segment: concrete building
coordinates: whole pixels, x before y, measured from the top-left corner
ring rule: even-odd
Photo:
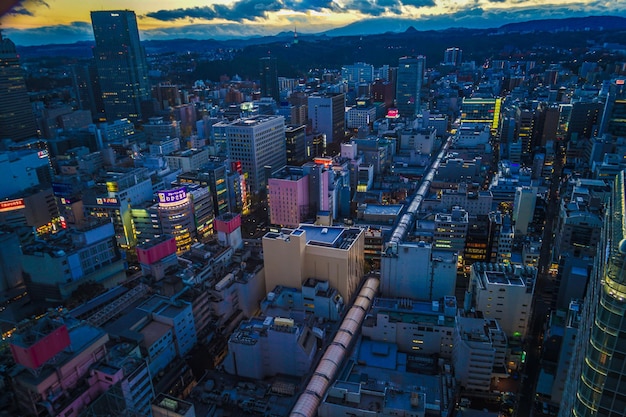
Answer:
[[[537,273],[537,269],[533,267],[509,266],[501,264],[474,263],[471,268],[470,281],[473,300],[472,304],[476,310],[481,312],[486,319],[496,319],[499,326],[509,338],[523,339],[526,335],[529,328],[533,296]],[[510,306],[517,306],[513,310]]]
[[[361,281],[364,270],[364,231],[356,228],[330,227],[324,227],[309,225],[302,225],[296,229],[282,229],[279,233],[273,232],[268,233],[262,238],[266,281],[266,292],[270,292],[278,285],[299,288],[309,277],[327,281],[332,287],[337,289],[344,300],[349,300]],[[283,262],[287,258],[291,262]]]
[[[409,129],[402,130],[400,134],[400,152],[404,151],[407,152],[414,152],[421,155],[432,155],[436,134],[436,129],[430,126],[429,128]]]
[[[286,165],[286,148],[284,118],[280,116],[258,116],[237,120],[226,127],[229,154],[232,161],[240,161],[243,172],[248,174],[247,183],[252,193],[256,194],[260,193],[264,194],[267,186],[266,167],[271,167],[271,170],[276,170]]]
[[[105,391],[114,381],[108,382],[103,374],[89,374],[90,367],[106,357],[106,344],[109,340],[108,334],[103,330],[67,317],[55,317],[48,315],[38,320],[20,324],[11,339],[11,351],[17,365],[12,371],[13,389],[17,406],[25,416],[39,416],[45,414],[75,417],[96,397]]]
[[[561,402],[565,386],[568,385],[568,373],[569,369],[572,365],[572,359],[581,321],[582,303],[576,300],[571,300],[566,313],[562,339],[558,359],[557,367],[554,373],[554,380],[550,396],[550,401],[557,404]]]
[[[603,212],[604,192],[596,193],[593,189],[592,180],[587,180],[587,185],[579,181],[573,188],[569,196],[565,195],[561,202],[558,221],[555,236],[555,250],[556,256],[582,258],[595,256],[597,246],[600,242],[603,219]],[[605,189],[609,188],[605,182],[596,180],[597,186]]]
[[[381,261],[381,274],[384,278],[381,282],[381,292],[384,297],[406,297],[414,300],[429,301],[438,300],[445,296],[454,295],[456,282],[456,270],[458,255],[453,252],[435,250],[431,244],[422,241],[418,242],[399,242],[396,256],[384,256]],[[415,265],[422,265],[417,269]]]
[[[434,249],[456,252],[458,256],[463,256],[464,252],[469,225],[469,217],[467,211],[459,207],[454,207],[450,213],[436,213],[434,219],[434,230],[433,241]]]
[[[22,247],[22,267],[29,277],[27,284],[31,297],[37,299],[45,299],[59,301],[67,299],[82,283],[91,282],[99,283],[108,288],[112,287],[126,280],[124,261],[115,246],[113,224],[105,220],[85,225],[84,227],[56,235],[47,242],[36,242]]]
[[[180,300],[174,301],[162,296],[154,295],[138,306],[137,309],[149,313],[154,321],[165,324],[173,329],[174,342],[177,356],[182,358],[187,355],[197,342],[197,338],[191,304]]]
[[[300,289],[278,286],[272,291],[268,293],[266,298],[261,303],[261,309],[264,315],[276,317],[282,315],[288,315],[293,310],[299,310],[307,314],[322,319],[332,321],[338,321],[343,313],[345,303],[340,294],[325,281],[321,281],[313,278],[308,278]]]
[[[517,187],[515,193],[512,217],[514,224],[516,234],[523,236],[527,235],[529,226],[533,219],[537,197],[537,190],[533,187]]]
[[[357,100],[357,105],[349,108],[346,112],[346,129],[358,129],[364,127],[371,127],[377,116],[378,109],[376,105],[372,104],[365,100]]]
[[[457,309],[456,299],[452,296],[446,296],[441,301],[423,302],[403,298],[391,299],[376,298],[372,306],[372,310],[363,323],[362,330],[362,335],[376,341],[394,343],[400,351],[408,354],[437,355],[446,359],[452,359],[453,334]]]
[[[311,124],[311,129],[315,132],[325,134],[328,143],[339,143],[343,141],[345,134],[345,94],[340,93],[338,94],[316,94],[308,97],[308,118]]]
[[[363,83],[371,83],[374,81],[374,77],[375,73],[373,65],[362,62],[357,62],[351,65],[346,65],[342,66],[341,71],[341,75],[343,80],[348,83],[349,86],[353,88],[357,85]]]
[[[440,201],[442,208],[449,211],[455,206],[465,209],[469,215],[473,216],[480,215],[486,215],[491,211],[493,202],[493,194],[489,191],[470,191],[466,184],[459,184],[457,189],[448,189],[442,190]]]
[[[309,193],[309,177],[301,167],[286,166],[280,170],[274,173],[268,180],[268,200],[270,219],[271,224],[286,227],[291,227],[296,228],[311,216],[310,210]]]
[[[228,343],[228,353],[224,362],[224,369],[231,374],[254,379],[262,379],[280,374],[289,375],[300,377],[309,371],[313,363],[317,345],[316,338],[309,327],[295,325],[293,319],[277,317],[255,317],[241,324],[231,336]]]
[[[480,146],[485,147],[489,145],[490,135],[490,126],[486,124],[476,123],[462,123],[454,137],[454,148],[476,148]]]
[[[370,415],[385,417],[399,416],[404,417],[424,417],[426,413],[426,394],[418,392],[403,392],[399,394],[394,393],[393,389],[386,389],[382,392],[377,390],[369,389],[357,382],[337,381],[330,387],[318,412],[319,417],[344,417],[355,416],[364,417]]]
[[[462,390],[488,392],[491,388],[492,378],[507,377],[506,359],[507,347],[507,337],[504,331],[498,326],[498,321],[493,319],[458,316],[456,320],[456,325],[454,330],[453,365],[455,377]]]
[[[186,149],[166,155],[165,158],[170,168],[174,170],[180,169],[184,173],[198,170],[200,169],[209,162],[209,153],[208,149]]]
[[[4,151],[0,152],[0,170],[3,174],[0,180],[0,199],[5,199],[24,191],[32,187],[51,183],[51,165],[49,156],[47,151],[29,150],[22,150],[20,151]]]

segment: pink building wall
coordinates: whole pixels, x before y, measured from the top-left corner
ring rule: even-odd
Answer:
[[[297,227],[309,214],[309,184],[307,176],[303,176],[297,180],[273,178],[269,178],[269,196],[270,220],[272,224],[290,227]]]
[[[143,264],[148,265],[152,264],[176,252],[176,242],[174,238],[172,238],[146,249],[141,248],[137,248],[137,253],[139,262]]]

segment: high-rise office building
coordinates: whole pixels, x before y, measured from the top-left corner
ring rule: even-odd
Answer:
[[[265,167],[271,167],[271,171],[279,169],[286,165],[286,150],[284,116],[257,116],[252,118],[241,119],[228,125],[226,131],[231,160],[240,161],[244,172],[248,173],[248,183],[252,193],[264,192],[267,184],[266,171]]]
[[[620,77],[611,81],[604,108],[601,125],[601,129],[600,133],[608,133],[616,137],[626,136],[626,78]]]
[[[450,47],[445,50],[444,55],[444,65],[460,66],[462,60],[462,50],[457,47]]]
[[[415,57],[401,57],[399,61],[397,78],[396,103],[400,116],[405,117],[413,117],[420,112],[420,92],[422,85],[424,75],[426,60],[425,56],[419,56]]]
[[[626,204],[624,198],[626,194],[626,174],[623,170],[616,178],[606,213],[605,222],[590,278],[576,344],[571,356],[568,382],[565,387],[559,416],[589,417],[594,416],[612,417],[623,416],[626,409],[626,395],[624,391],[624,382],[626,378],[626,281],[626,239],[623,221],[626,214]]]
[[[141,119],[141,102],[150,98],[150,88],[147,75],[147,64],[144,51],[140,43],[135,12],[127,10],[117,10],[113,11],[97,11],[91,12],[91,17],[95,40],[94,54],[104,105],[107,120],[112,121],[117,119],[126,118],[135,121]]]
[[[313,131],[325,134],[327,139],[327,143],[341,143],[345,136],[345,94],[340,93],[338,94],[316,94],[308,97],[308,115]]]
[[[10,39],[3,38],[0,31],[0,139],[4,139],[8,138],[17,142],[32,138],[37,136],[37,126],[34,114],[28,96],[24,78],[24,72],[19,63],[19,58],[14,44]]]
[[[346,65],[342,66],[341,71],[342,77],[345,82],[353,88],[357,85],[363,83],[371,84],[374,80],[374,75],[375,73],[373,65],[360,62],[358,62],[351,65]]]
[[[280,103],[280,94],[278,80],[277,59],[272,57],[263,57],[259,59],[260,69],[260,79],[261,97],[270,97],[274,99],[276,103]]]

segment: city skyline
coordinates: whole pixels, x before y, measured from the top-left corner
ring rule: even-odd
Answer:
[[[611,1],[609,5],[601,1],[585,1],[555,0],[547,4],[533,0],[513,1],[493,1],[487,0],[451,2],[444,0],[376,1],[369,2],[347,1],[296,2],[291,0],[259,3],[246,0],[207,1],[193,0],[187,2],[169,1],[166,8],[162,3],[147,4],[143,2],[114,0],[105,3],[89,0],[78,4],[69,0],[19,0],[0,20],[0,28],[18,45],[33,45],[49,43],[69,43],[94,39],[88,13],[92,11],[115,10],[132,10],[136,12],[142,40],[175,38],[220,39],[251,36],[274,35],[280,32],[296,30],[300,33],[322,33],[368,19],[386,19],[384,25],[376,25],[379,31],[404,31],[410,24],[406,20],[416,19],[411,24],[419,30],[431,30],[459,27],[475,28],[496,27],[509,23],[540,19],[578,17],[597,15],[626,15],[626,0]]]

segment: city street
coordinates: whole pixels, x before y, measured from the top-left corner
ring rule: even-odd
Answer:
[[[526,342],[527,352],[526,366],[522,380],[522,386],[517,413],[517,417],[529,417],[533,415],[535,389],[541,365],[541,339],[546,321],[550,311],[553,297],[556,297],[554,285],[550,279],[549,268],[552,261],[552,253],[554,220],[558,218],[560,201],[557,192],[561,183],[562,163],[563,159],[559,147],[555,160],[547,207],[546,220],[543,235],[540,257],[538,265],[538,273],[535,291],[534,306],[529,336]]]

